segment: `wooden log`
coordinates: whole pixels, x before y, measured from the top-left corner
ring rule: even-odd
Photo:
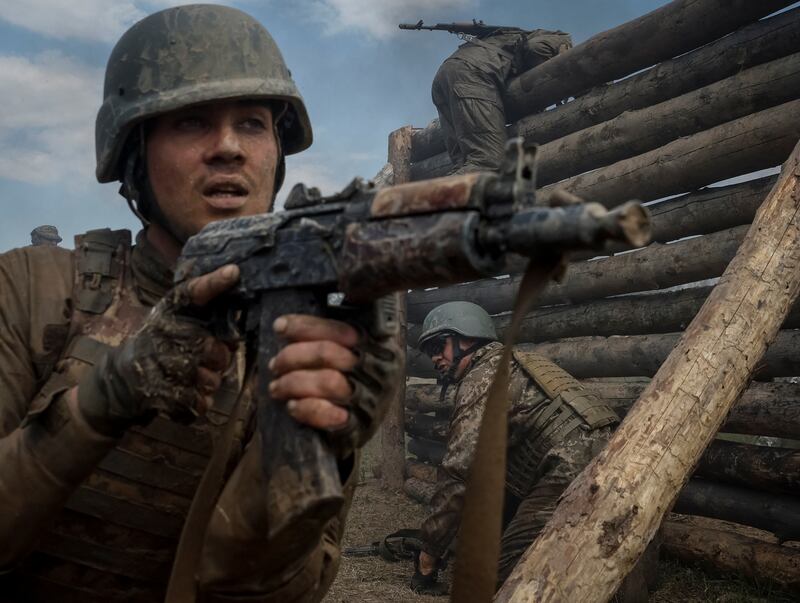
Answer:
[[[429,483],[437,483],[439,476],[439,467],[435,465],[420,462],[410,458],[406,459],[405,472],[406,478],[414,478]]]
[[[788,0],[754,2],[747,0],[675,0],[643,16],[592,37],[584,42],[528,71],[509,83],[506,98],[507,111],[510,116],[526,114],[539,110],[599,84],[621,78],[639,70],[690,51],[791,4]]]
[[[788,383],[753,382],[734,406],[720,430],[729,433],[796,439],[800,437],[800,385]],[[600,379],[586,379],[582,382],[594,391],[623,417],[646,387],[648,381],[632,382],[623,382]],[[436,411],[440,420],[446,421],[453,406],[455,388],[449,388],[445,401],[439,401],[439,385],[412,385],[407,388],[406,407],[408,411],[422,413]]]
[[[641,250],[591,261],[581,262],[570,266],[562,283],[551,283],[535,300],[536,307],[575,303],[591,299],[666,288],[716,277],[722,273],[735,254],[747,230],[748,226],[741,226],[705,236],[689,239],[666,245],[655,243]],[[511,311],[521,277],[516,276],[510,278],[481,280],[462,285],[422,291],[411,291],[408,296],[408,320],[420,324],[428,312],[442,303],[455,300],[470,301],[479,305],[492,315]]]
[[[645,377],[653,376],[680,339],[680,333],[649,335],[601,337],[583,337],[539,344],[519,344],[523,350],[533,350],[548,357],[577,378],[634,376]],[[780,332],[765,355],[755,374],[758,379],[795,376],[800,375],[800,358],[797,354],[800,344],[800,331],[789,330]],[[409,376],[427,378],[435,377],[435,372],[427,357],[427,365],[416,363],[408,364]],[[421,353],[409,354],[420,360]]]
[[[541,186],[595,169],[653,150],[679,138],[713,128],[727,122],[800,98],[800,53],[791,55],[741,72],[733,76],[656,105],[638,110],[627,111],[613,119],[540,146],[538,150],[537,178]]]
[[[403,485],[403,490],[409,497],[418,502],[424,504],[429,504],[435,492],[435,484],[427,482],[412,477],[407,479],[406,479]]]
[[[404,410],[405,402],[405,379],[399,379],[392,403],[381,427],[381,459],[380,474],[383,487],[397,490],[401,488],[404,480],[405,442]],[[412,128],[407,126],[391,133],[388,144],[388,161],[392,166],[395,184],[407,182],[409,177],[409,162]],[[398,321],[401,327],[396,340],[401,351],[406,350],[406,293],[398,293],[397,298],[399,309]]]
[[[717,440],[705,451],[695,471],[695,475],[719,482],[770,492],[794,495],[800,494],[800,450],[754,445]],[[800,501],[798,507],[796,528],[797,532],[796,536],[800,536]]]
[[[610,120],[541,145],[537,155],[537,179],[540,185],[545,185],[651,151],[684,136],[688,136],[781,104],[800,98],[800,55],[794,54],[744,71],[728,78],[655,105],[637,110],[629,110]],[[446,152],[411,165],[411,179],[418,180],[446,175],[453,167]]]
[[[800,47],[800,9],[796,8],[746,26],[722,38],[691,52],[660,63],[645,71],[619,81],[598,87],[565,104],[543,112],[520,116],[517,122],[509,128],[509,137],[519,135],[532,142],[543,144],[614,118],[624,112],[648,107],[728,77],[748,68],[786,56]],[[414,132],[412,146],[412,162],[418,162],[446,151],[438,120],[434,120],[425,129]]]
[[[554,596],[568,601],[609,600],[654,536],[693,468],[747,384],[800,292],[800,144],[784,166],[778,183],[760,208],[745,241],[703,307],[603,451],[585,469],[562,496],[551,519],[498,593],[497,600],[551,600]]]
[[[765,493],[746,487],[740,487],[693,478],[682,489],[674,507],[674,512],[713,518],[758,528],[775,534],[779,541],[796,540],[800,539],[800,500],[793,496]]]
[[[538,195],[544,204],[557,186],[586,199],[611,207],[631,198],[647,201],[691,190],[736,176],[780,165],[788,156],[800,136],[800,100],[794,100],[674,141],[660,148],[588,173],[540,189]]]
[[[800,549],[770,543],[726,530],[719,530],[673,521],[666,521],[663,526],[662,550],[667,555],[685,562],[702,564],[709,569],[731,574],[737,577],[746,577],[762,583],[767,581],[787,589],[800,590]]]

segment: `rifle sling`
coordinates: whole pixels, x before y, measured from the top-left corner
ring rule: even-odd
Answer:
[[[487,401],[480,427],[477,446],[468,477],[456,557],[451,602],[456,603],[489,603],[493,598],[496,588],[501,537],[505,482],[509,369],[515,340],[523,319],[537,294],[542,290],[553,275],[557,274],[562,265],[562,257],[546,257],[530,261],[524,275],[515,301],[511,324],[505,335],[503,354],[489,390]]]
[[[216,442],[212,456],[198,486],[188,512],[182,531],[171,572],[164,603],[195,603],[197,599],[197,581],[196,577],[208,525],[224,482],[227,465],[230,458],[236,427],[243,418],[243,412],[247,405],[242,400],[250,382],[255,362],[248,361],[241,387],[221,438]]]

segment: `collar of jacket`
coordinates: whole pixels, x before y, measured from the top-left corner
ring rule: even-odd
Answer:
[[[131,262],[131,267],[138,296],[142,303],[148,305],[155,305],[173,285],[174,272],[171,267],[167,266],[162,258],[145,236],[145,231],[143,230],[137,234],[135,246],[132,253]]]

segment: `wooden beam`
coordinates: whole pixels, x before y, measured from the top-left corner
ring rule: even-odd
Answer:
[[[509,137],[519,135],[532,142],[543,144],[614,118],[624,112],[645,108],[708,85],[754,66],[783,57],[796,51],[800,44],[800,9],[796,8],[751,24],[693,51],[662,62],[642,72],[612,83],[601,85],[567,103],[543,112],[521,115],[514,125],[509,127]],[[434,120],[423,129],[415,131],[412,144],[412,162],[416,163],[446,151],[438,120]],[[412,170],[419,170],[418,166],[412,165]]]
[[[662,549],[667,555],[688,563],[699,563],[710,569],[762,582],[767,581],[787,589],[800,591],[800,549],[770,543],[727,530],[718,530],[682,522],[666,521],[663,527],[663,538]]]
[[[577,263],[570,266],[564,279],[559,283],[552,283],[537,297],[535,305],[539,307],[574,303],[616,295],[667,288],[720,276],[734,256],[749,226],[740,226],[731,229],[666,245],[655,243],[641,250],[591,261]],[[408,296],[408,318],[410,322],[421,324],[426,314],[440,304],[455,300],[470,301],[479,305],[492,315],[511,311],[521,277],[515,276],[503,279],[486,279],[462,285],[422,291],[412,291]]]
[[[602,452],[587,467],[564,493],[550,521],[497,594],[497,601],[562,599],[570,601],[609,600],[653,537],[692,470],[761,361],[800,291],[800,144],[784,166],[780,179],[760,209],[742,246],[703,307]]]
[[[621,78],[639,70],[690,51],[791,4],[791,0],[777,0],[754,2],[747,0],[675,0],[643,16],[596,35],[567,51],[535,67],[509,83],[506,98],[507,113],[512,117],[531,113],[568,98],[599,84]]]
[[[537,196],[544,204],[557,186],[579,196],[612,207],[632,198],[648,201],[698,188],[736,176],[780,165],[789,155],[800,136],[800,100],[794,100],[674,141],[659,148],[540,189]]]

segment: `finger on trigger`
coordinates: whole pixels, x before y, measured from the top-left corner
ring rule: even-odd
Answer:
[[[352,326],[344,322],[316,316],[299,314],[288,314],[278,318],[274,324],[275,333],[287,340],[292,341],[331,341],[350,348],[358,344],[360,339],[359,332]]]
[[[191,280],[188,284],[189,293],[192,303],[199,306],[204,306],[216,297],[228,290],[238,281],[240,272],[238,266],[234,264],[231,264],[221,267],[209,273]]]
[[[294,370],[327,368],[339,371],[351,371],[356,365],[359,359],[350,349],[331,341],[315,341],[311,342],[297,342],[288,344],[274,357],[274,361],[269,365],[274,375],[280,375]]]
[[[197,387],[200,393],[210,395],[217,391],[220,387],[222,382],[222,378],[219,372],[201,366],[197,368]]]
[[[348,420],[348,411],[327,399],[317,398],[303,398],[290,400],[287,404],[287,411],[296,421],[318,429],[333,430],[338,429],[346,425]]]

